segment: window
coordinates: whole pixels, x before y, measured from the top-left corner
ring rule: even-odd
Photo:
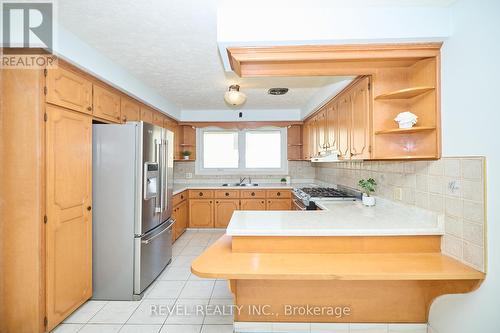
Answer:
[[[235,174],[287,174],[286,137],[286,129],[282,128],[267,128],[251,130],[227,130],[215,128],[205,128],[203,129],[197,129],[197,156],[201,157],[196,160],[196,172],[199,174],[218,174],[222,173]]]

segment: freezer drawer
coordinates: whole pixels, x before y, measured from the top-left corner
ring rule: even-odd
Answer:
[[[143,236],[135,238],[135,246],[136,250],[135,255],[134,294],[138,295],[142,293],[158,276],[168,264],[171,260],[172,256],[172,229],[174,221],[170,219]]]

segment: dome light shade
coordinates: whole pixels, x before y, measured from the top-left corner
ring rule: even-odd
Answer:
[[[245,94],[239,91],[240,87],[239,85],[231,85],[228,90],[224,95],[224,99],[227,103],[231,105],[236,106],[243,104],[246,100],[246,98],[247,98]]]

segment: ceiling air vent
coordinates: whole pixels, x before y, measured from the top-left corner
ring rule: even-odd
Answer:
[[[268,94],[273,95],[283,95],[287,93],[289,89],[287,88],[271,88],[268,90]]]

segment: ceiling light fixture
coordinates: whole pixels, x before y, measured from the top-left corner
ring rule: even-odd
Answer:
[[[224,94],[224,99],[227,103],[231,105],[236,106],[243,104],[246,100],[246,98],[247,98],[245,94],[239,91],[240,87],[239,85],[230,85],[228,91]]]

